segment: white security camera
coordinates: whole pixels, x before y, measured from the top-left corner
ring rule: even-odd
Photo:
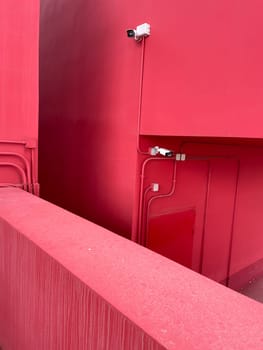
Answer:
[[[154,147],[150,149],[150,154],[154,156],[158,154],[159,154],[166,157],[172,157],[174,156],[174,152],[171,150],[157,146]]]
[[[129,38],[133,38],[137,41],[143,40],[141,39],[144,37],[146,37],[150,35],[150,24],[146,23],[145,23],[136,27],[136,29],[128,29],[127,31],[127,35]]]
[[[174,152],[168,149],[163,148],[159,148],[159,154],[160,154],[166,157],[172,157],[174,154]]]

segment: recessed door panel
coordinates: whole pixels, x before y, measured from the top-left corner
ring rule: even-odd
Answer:
[[[170,213],[152,217],[149,222],[149,227],[147,243],[148,248],[173,260],[181,264],[190,268],[192,267],[193,236],[195,215],[195,211],[191,209],[184,211],[174,213]]]

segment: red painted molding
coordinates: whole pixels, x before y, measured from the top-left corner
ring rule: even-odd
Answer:
[[[68,212],[19,189],[3,188],[0,193],[0,345],[4,350],[67,349],[117,350],[122,349],[201,349],[263,349],[263,306],[159,255]]]

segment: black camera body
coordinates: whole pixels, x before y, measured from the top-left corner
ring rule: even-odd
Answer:
[[[134,38],[136,34],[136,31],[133,29],[128,29],[127,32],[127,36],[130,38]]]

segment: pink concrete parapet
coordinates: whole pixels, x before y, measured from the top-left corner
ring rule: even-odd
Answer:
[[[1,188],[0,196],[0,347],[4,350],[90,349],[94,350],[187,349],[214,349],[263,349],[263,306],[178,264],[68,212],[22,190],[13,188]]]

